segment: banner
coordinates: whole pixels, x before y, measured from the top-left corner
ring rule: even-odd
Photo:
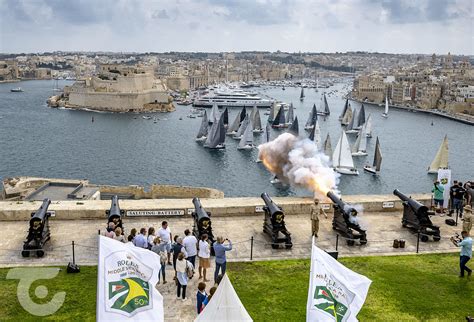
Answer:
[[[97,296],[96,321],[164,321],[163,302],[163,297],[155,288],[159,278],[160,262],[160,257],[155,253],[146,249],[136,247],[131,243],[125,244],[104,236],[99,236],[99,250]]]
[[[313,237],[310,278],[308,295],[306,320],[307,322],[324,321],[334,321],[338,322],[351,321],[358,321],[357,316],[365,301],[371,280],[364,276],[354,272],[344,266],[324,251],[315,246]]]
[[[437,180],[439,181],[441,186],[443,186],[444,190],[443,195],[443,201],[444,199],[443,206],[444,208],[448,208],[449,198],[449,190],[451,186],[451,170],[449,169],[439,169],[438,172],[438,176]]]

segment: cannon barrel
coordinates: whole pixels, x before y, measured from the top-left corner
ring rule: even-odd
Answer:
[[[43,200],[42,204],[38,210],[34,213],[32,213],[32,216],[30,220],[30,225],[33,225],[34,222],[37,221],[43,222],[47,213],[48,208],[51,202],[51,200],[46,198],[46,199]]]
[[[209,216],[207,212],[202,208],[202,205],[199,198],[196,197],[192,199],[195,209],[195,212],[197,216],[197,220],[199,221],[203,218],[209,218]]]
[[[340,198],[333,193],[334,192],[329,191],[327,194],[327,197],[331,199],[340,209],[343,212],[347,215],[349,215],[354,212],[357,214],[357,210],[346,203]]]
[[[111,205],[110,209],[106,211],[106,213],[108,216],[109,223],[112,220],[117,217],[119,218],[123,215],[124,211],[120,209],[119,204],[119,199],[117,195],[114,195],[111,199]]]
[[[408,204],[412,209],[415,213],[419,214],[428,212],[428,208],[416,200],[411,198],[412,197],[408,197],[397,189],[393,190],[393,194],[400,198],[400,199]]]
[[[273,200],[269,197],[267,193],[263,193],[262,192],[261,197],[264,201],[268,210],[271,215],[283,214],[283,212],[281,208],[273,202]]]

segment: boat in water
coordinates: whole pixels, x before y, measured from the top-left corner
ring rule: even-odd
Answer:
[[[237,148],[239,150],[250,150],[254,148],[255,146],[253,142],[253,127],[252,122],[249,122],[240,140],[239,144]]]
[[[239,128],[241,123],[240,118],[241,120],[241,111],[239,111],[236,115],[235,119],[234,120],[231,124],[231,125],[227,127],[227,130],[226,135],[229,135],[234,136],[237,132]]]
[[[258,109],[257,109],[253,117],[252,123],[253,129],[253,133],[261,133],[264,131],[262,127],[260,114]]]
[[[333,153],[333,158],[332,156],[334,170],[339,173],[349,175],[358,175],[359,173],[357,169],[355,168],[353,160],[349,143],[345,132],[343,130]]]
[[[241,90],[235,89],[230,89],[227,88],[223,89],[217,89],[210,92],[209,93],[195,99],[193,103],[193,107],[212,107],[215,103],[220,107],[251,107],[256,106],[259,108],[267,108],[272,106],[273,100],[268,99],[264,99],[260,97],[255,93],[245,92]]]
[[[276,115],[272,123],[272,128],[284,128],[286,125],[286,120],[285,115],[284,108],[285,107],[281,106]]]
[[[343,118],[346,113],[349,106],[349,103],[347,98],[342,112],[339,117],[339,121],[342,121]]]
[[[345,129],[345,133],[347,134],[351,134],[358,133],[358,131],[356,128],[355,130],[356,124],[354,123],[358,122],[358,118],[357,111],[355,111],[352,115],[351,113],[351,118],[348,124]]]
[[[372,136],[372,118],[370,112],[368,118],[367,116],[366,127],[366,134],[367,138],[371,138]]]
[[[310,110],[309,116],[304,128],[306,130],[311,130],[314,128],[317,121],[318,120],[318,116],[316,106],[314,103],[311,112]]]
[[[24,92],[24,90],[20,87],[16,87],[18,88],[13,88],[9,91],[14,92]]]
[[[204,144],[204,147],[210,149],[224,149],[225,147],[225,130],[222,116],[218,121],[213,123],[210,129],[206,140]]]
[[[387,118],[388,118],[389,106],[388,102],[388,98],[386,95],[385,102],[385,109],[383,114],[382,112],[382,117]]]
[[[326,96],[326,93],[324,93],[323,96],[323,102],[324,110],[318,112],[318,115],[324,116],[328,116],[330,115],[330,111]]]
[[[294,122],[294,111],[293,104],[291,103],[288,109],[288,112],[286,113],[285,126],[288,127]]]
[[[324,145],[324,154],[329,157],[330,160],[332,160],[333,153],[332,148],[330,137],[329,133],[328,133],[323,145]]]
[[[303,101],[305,96],[304,94],[304,90],[302,86],[300,94],[300,101]]]
[[[449,167],[449,153],[448,138],[446,134],[433,160],[428,169],[428,173],[431,174],[437,174],[439,169],[445,169]]]
[[[207,138],[209,127],[207,113],[208,112],[204,111],[204,115],[202,119],[201,125],[198,133],[196,137],[196,141],[199,142],[205,141]]]
[[[343,126],[347,126],[350,123],[353,116],[353,112],[351,107],[350,104],[349,105],[341,121],[341,125]]]
[[[355,121],[354,128],[359,131],[366,122],[365,113],[365,109],[364,104],[362,104],[357,114],[357,120]]]
[[[377,175],[379,174],[381,166],[382,158],[382,156],[380,146],[379,139],[377,136],[376,140],[376,144],[375,149],[374,158],[372,166],[368,165],[364,165],[364,171]]]
[[[299,118],[295,117],[294,121],[288,129],[288,133],[290,133],[297,137],[299,136],[299,128],[298,119]]]
[[[263,138],[261,144],[264,144],[270,142],[270,134],[271,128],[269,123],[267,123],[263,134]],[[262,161],[259,157],[256,161],[257,163],[261,163]]]
[[[244,119],[241,123],[238,130],[237,131],[233,136],[233,139],[240,140],[242,137],[246,129],[249,125],[250,122],[248,113],[245,117]]]
[[[366,156],[368,155],[366,150],[367,148],[367,139],[366,134],[365,125],[363,125],[359,132],[358,136],[352,150],[352,156]]]

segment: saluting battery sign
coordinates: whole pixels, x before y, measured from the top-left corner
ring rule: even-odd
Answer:
[[[131,217],[138,217],[142,216],[151,217],[157,217],[178,216],[184,216],[185,212],[184,210],[180,209],[178,210],[130,210],[126,211],[126,216]]]

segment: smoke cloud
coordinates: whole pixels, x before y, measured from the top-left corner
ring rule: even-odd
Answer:
[[[283,182],[298,187],[302,187],[313,191],[315,198],[324,200],[328,191],[332,191],[339,196],[337,188],[340,175],[332,169],[330,159],[321,151],[319,151],[315,143],[308,139],[304,139],[298,138],[289,133],[283,133],[272,141],[259,146],[259,157],[267,169],[278,177]]]

